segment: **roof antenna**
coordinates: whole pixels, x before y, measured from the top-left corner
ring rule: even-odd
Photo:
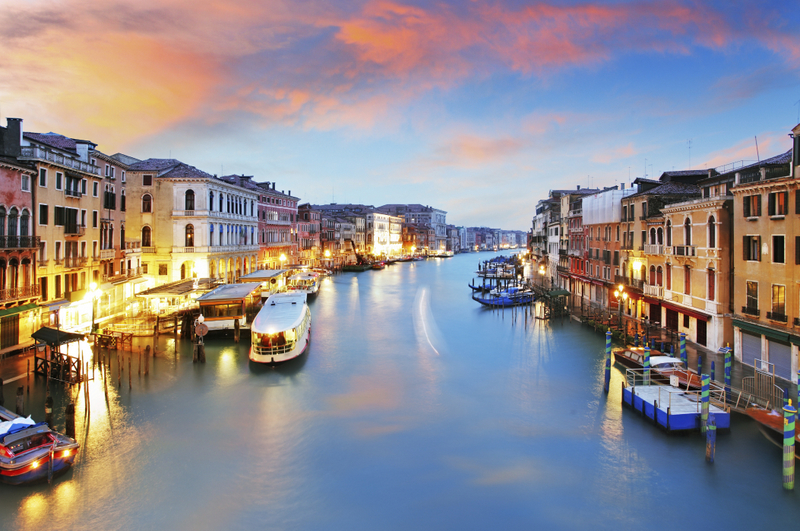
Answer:
[[[757,160],[760,164],[760,158],[758,146],[757,140],[757,136],[754,136],[755,140],[755,145],[757,153]]]
[[[689,156],[689,168],[687,169],[691,170],[692,166],[691,161],[691,154],[692,140],[690,139],[688,140],[687,141],[687,145]]]

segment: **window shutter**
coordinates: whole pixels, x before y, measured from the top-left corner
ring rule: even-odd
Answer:
[[[761,216],[761,197],[762,196],[759,195],[755,196],[756,200],[756,206],[757,204],[756,212],[755,216]]]
[[[775,208],[776,200],[776,194],[771,192],[768,196],[768,215],[772,216],[776,214]]]
[[[750,197],[746,195],[743,199],[743,216],[746,217],[750,217]]]
[[[743,236],[743,260],[746,261],[748,260],[748,254],[749,248],[748,250],[749,241],[749,237],[747,236]]]

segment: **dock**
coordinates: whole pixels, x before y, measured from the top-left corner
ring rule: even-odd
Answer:
[[[662,385],[652,381],[648,383],[643,382],[641,370],[629,369],[623,382],[622,403],[652,421],[667,432],[680,432],[701,430],[701,391],[684,390],[670,385]],[[709,413],[714,415],[717,429],[730,429],[730,408],[726,404],[724,389],[716,387],[709,392]]]

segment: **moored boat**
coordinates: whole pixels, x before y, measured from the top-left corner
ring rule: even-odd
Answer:
[[[305,273],[299,273],[289,278],[288,288],[290,291],[294,291],[304,293],[309,296],[313,296],[317,294],[319,290],[319,274],[315,272],[307,272]]]
[[[311,333],[311,314],[306,301],[306,294],[298,292],[276,293],[268,298],[251,325],[251,345],[249,357],[251,361],[260,363],[275,364],[293,359],[303,354],[307,349],[310,343]]]
[[[385,268],[386,264],[382,261],[378,262],[376,262],[372,264],[372,269],[378,270],[383,269]]]
[[[20,485],[49,479],[65,472],[72,466],[80,446],[75,440],[51,430],[46,423],[37,423],[29,418],[24,418],[0,406],[0,481],[7,484]]]
[[[531,290],[523,289],[516,287],[511,287],[503,291],[493,290],[485,296],[477,296],[473,293],[472,299],[483,305],[493,307],[510,307],[520,305],[533,303],[535,299],[534,294]]]
[[[665,383],[670,383],[670,376],[676,377],[680,387],[686,389],[700,389],[702,385],[700,376],[695,372],[685,369],[680,359],[663,355],[659,350],[651,350],[650,357],[651,376],[656,380]],[[635,347],[630,346],[612,349],[613,361],[626,367],[638,369],[643,367],[645,355],[645,347]]]

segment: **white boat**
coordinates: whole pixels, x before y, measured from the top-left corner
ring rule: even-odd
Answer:
[[[307,295],[315,295],[319,292],[320,274],[313,272],[307,272],[303,273],[299,273],[289,278],[288,290],[304,293]]]
[[[248,315],[252,317],[256,303],[260,298],[261,284],[257,282],[238,284],[224,284],[198,298],[200,312],[204,317],[204,322],[210,331],[234,329],[238,320],[240,328],[247,328]]]
[[[299,292],[275,293],[269,297],[253,321],[251,327],[251,347],[249,356],[250,360],[259,363],[276,364],[293,359],[303,354],[309,346],[311,335],[311,314],[306,301],[306,294]]]

